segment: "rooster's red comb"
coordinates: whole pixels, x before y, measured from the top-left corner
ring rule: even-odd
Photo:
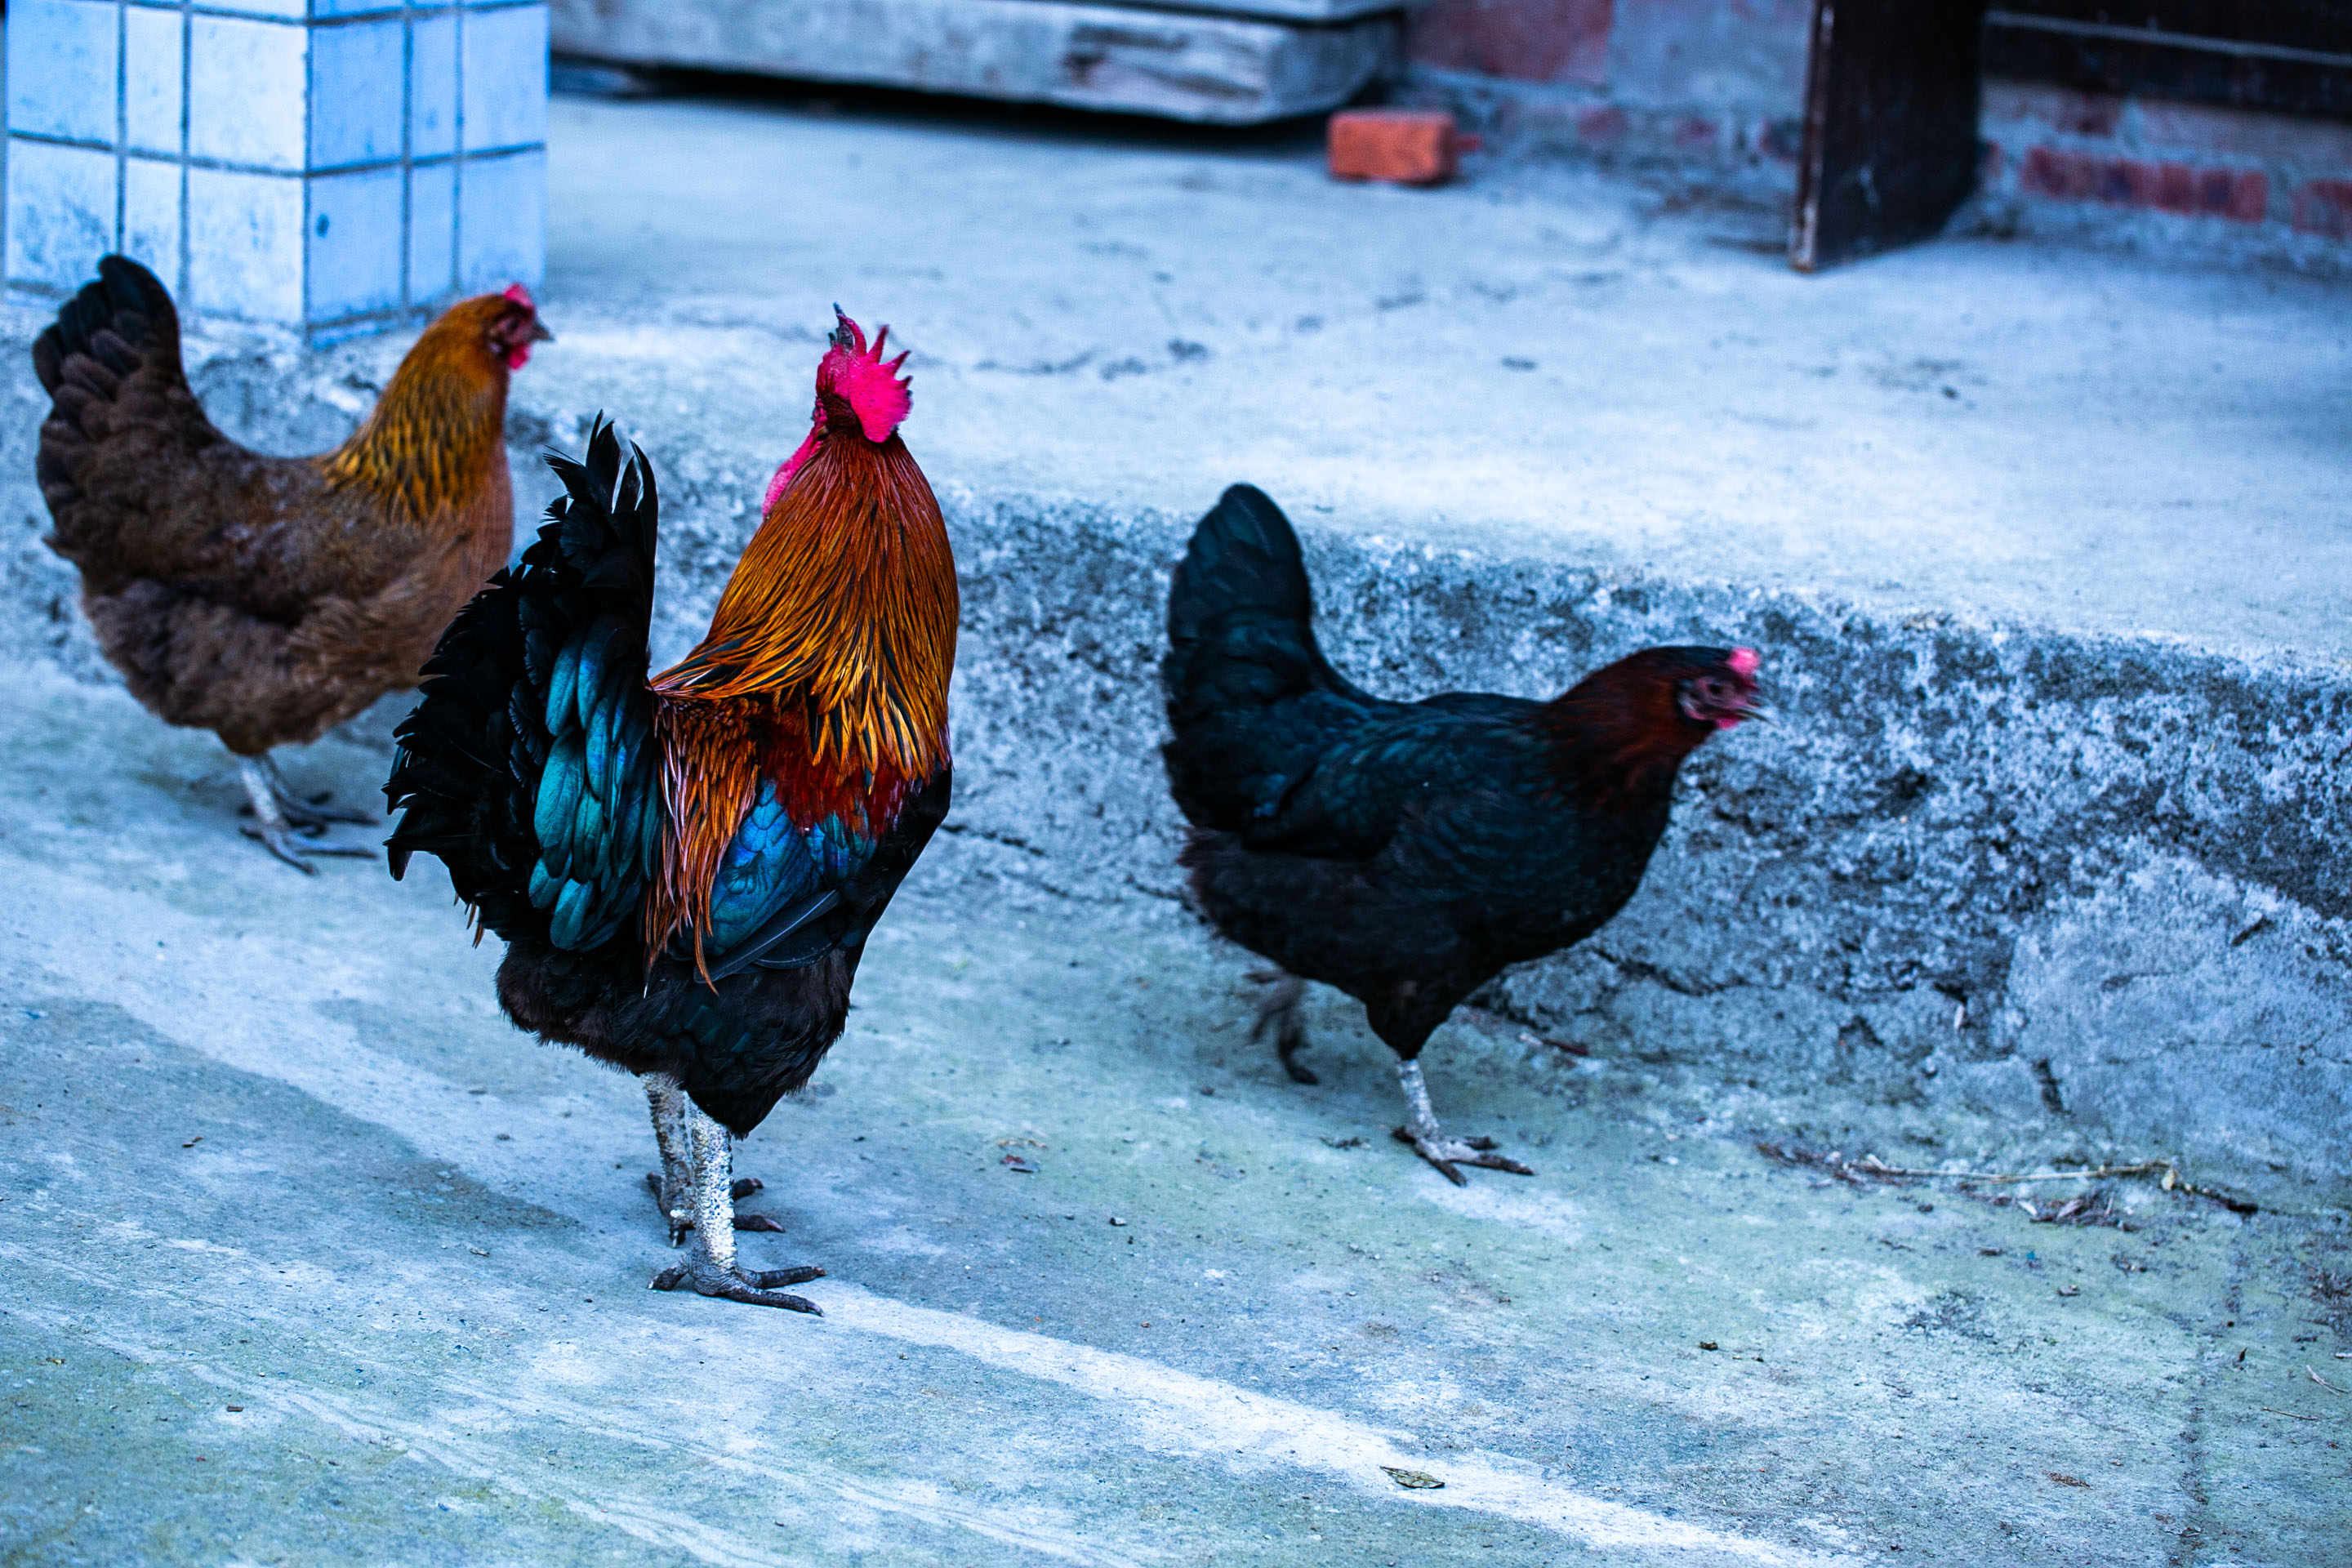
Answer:
[[[881,357],[889,328],[879,329],[869,347],[862,328],[835,305],[837,326],[828,338],[831,346],[820,363],[815,385],[821,401],[829,395],[847,403],[867,440],[877,443],[887,440],[907,416],[912,403],[908,381],[900,374],[908,351],[887,362]]]

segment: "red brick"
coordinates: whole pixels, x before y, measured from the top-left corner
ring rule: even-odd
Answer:
[[[1622,140],[1628,131],[1628,121],[1623,110],[1614,104],[1584,110],[1577,116],[1576,128],[1580,140],[1595,144],[1612,144]]]
[[[1677,122],[1674,133],[1674,145],[1685,152],[1715,148],[1720,141],[1720,129],[1715,121],[1696,116],[1685,116]]]
[[[2161,210],[2184,215],[2194,214],[2199,208],[2199,174],[2184,163],[2168,163],[2155,166],[2151,204]]]
[[[2297,231],[2333,239],[2352,239],[2352,180],[2313,180],[2295,191],[2293,202],[2293,225]]]
[[[2268,176],[2258,171],[2238,172],[2231,177],[2231,192],[2227,207],[2221,214],[2233,220],[2245,223],[2260,223],[2267,217],[2269,204]]]
[[[1415,184],[1435,184],[1449,178],[1456,172],[1457,155],[1468,139],[1458,136],[1452,113],[1432,110],[1381,109],[1338,111],[1328,121],[1328,150],[1330,174],[1338,179],[1376,180]]]
[[[2095,161],[2084,156],[2040,146],[2029,149],[2021,166],[2021,184],[2031,194],[2063,200],[2083,200],[2091,198],[2095,189]]]
[[[1521,80],[1598,86],[1605,85],[1614,0],[1435,0],[1435,4],[1410,14],[1406,50],[1412,63]]]
[[[2062,200],[2094,200],[2111,205],[2155,209],[2188,216],[2218,216],[2242,222],[2260,222],[2268,215],[2268,177],[2261,172],[2193,168],[2188,164],[2101,157],[2036,146],[2026,153],[2020,168],[2020,185],[2029,194]]]

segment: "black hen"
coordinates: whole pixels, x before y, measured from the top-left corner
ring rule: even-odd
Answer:
[[[1672,786],[1683,759],[1709,735],[1759,714],[1753,649],[1648,648],[1596,672],[1551,702],[1460,692],[1405,704],[1374,698],[1336,674],[1311,633],[1312,601],[1297,539],[1283,513],[1255,487],[1233,486],[1198,527],[1171,588],[1163,678],[1173,739],[1162,749],[1172,794],[1194,828],[1181,856],[1199,905],[1217,930],[1283,971],[1259,1014],[1294,1080],[1317,1081],[1296,1058],[1305,1038],[1297,1011],[1303,979],[1328,983],[1364,1003],[1370,1026],[1398,1055],[1412,1121],[1395,1132],[1456,1184],[1461,1163],[1530,1173],[1484,1139],[1449,1140],[1436,1122],[1416,1059],[1429,1036],[1470,993],[1507,967],[1571,946],[1605,924],[1633,895],[1666,824]]]

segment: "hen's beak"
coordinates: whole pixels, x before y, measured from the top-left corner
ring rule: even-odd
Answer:
[[[555,341],[554,334],[541,321],[534,315],[530,341],[533,342],[550,342]]]

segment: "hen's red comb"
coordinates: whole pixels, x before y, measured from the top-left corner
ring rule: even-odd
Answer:
[[[520,281],[509,285],[503,292],[503,298],[535,310],[535,302],[527,289]]]

